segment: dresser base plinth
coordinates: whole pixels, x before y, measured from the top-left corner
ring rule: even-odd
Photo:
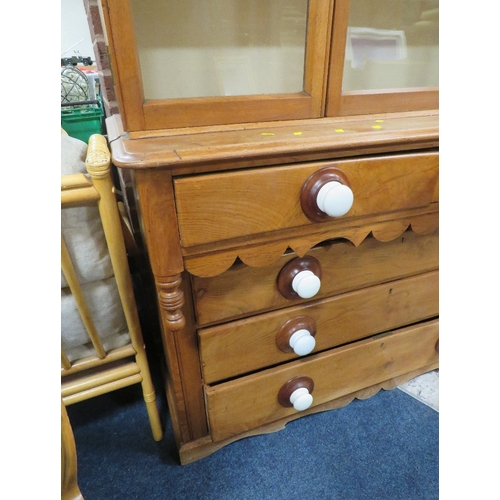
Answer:
[[[363,400],[372,397],[381,390],[391,390],[404,383],[416,377],[434,370],[438,369],[440,363],[434,363],[418,369],[344,396],[320,405],[314,407],[308,410],[259,427],[222,441],[217,442],[213,442],[210,436],[206,436],[192,442],[182,445],[179,450],[179,456],[181,465],[186,465],[208,456],[220,449],[236,441],[249,437],[276,432],[285,429],[287,423],[294,420],[316,413],[342,408],[350,403],[355,399]]]

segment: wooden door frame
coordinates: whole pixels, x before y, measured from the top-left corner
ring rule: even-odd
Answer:
[[[374,90],[342,92],[342,86],[349,14],[350,0],[335,0],[333,16],[333,35],[331,39],[330,61],[328,74],[329,78],[327,86],[326,107],[326,117],[342,116],[365,115],[371,114],[428,110],[434,110],[439,108],[439,93],[438,88],[414,88],[383,90]]]
[[[116,89],[118,95],[124,128],[128,132],[187,127],[314,118],[322,117],[325,104],[325,87],[326,83],[334,0],[309,0],[304,86],[304,92],[289,94],[237,96],[155,100],[145,100],[132,13],[131,0],[101,0],[105,22]]]

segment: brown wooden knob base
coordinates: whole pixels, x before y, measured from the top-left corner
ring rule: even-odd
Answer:
[[[303,387],[308,389],[309,393],[312,393],[314,386],[314,380],[307,376],[298,376],[291,379],[284,384],[281,388],[278,394],[278,401],[281,406],[286,407],[293,407],[293,405],[290,401],[290,398],[294,391],[298,389]]]
[[[301,206],[304,213],[311,221],[316,222],[330,221],[333,219],[329,215],[319,209],[316,202],[317,196],[321,188],[327,183],[333,181],[337,181],[351,188],[349,180],[344,172],[332,165],[319,170],[315,172],[307,179],[303,185],[300,198]]]
[[[292,282],[295,276],[300,272],[306,270],[312,271],[317,277],[321,279],[322,274],[320,262],[316,258],[309,256],[305,256],[307,257],[291,259],[281,270],[278,277],[278,288],[282,296],[288,299],[293,300],[302,298],[292,289]]]
[[[278,332],[276,338],[276,346],[282,351],[286,353],[290,353],[294,352],[292,347],[290,345],[290,339],[294,333],[302,329],[308,330],[313,337],[316,335],[316,322],[312,317],[306,316],[300,316],[291,319],[284,324],[282,326]]]

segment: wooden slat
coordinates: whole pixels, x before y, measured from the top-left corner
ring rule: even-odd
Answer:
[[[255,122],[272,121],[284,119],[301,119],[318,117],[312,115],[312,97],[304,93],[297,94],[265,95],[253,96],[177,99],[148,101],[144,104],[145,128],[149,131],[169,127],[175,128],[182,127],[216,125],[246,122]]]
[[[61,176],[61,190],[65,190],[84,187],[89,187],[93,185],[89,178],[83,174],[69,174],[67,175]]]
[[[90,179],[83,174],[71,174],[69,175],[61,176],[61,204],[62,208],[66,208],[85,204],[95,202],[99,199],[99,195],[95,189]]]
[[[412,111],[430,109],[437,109],[439,106],[439,92],[437,88],[427,88],[423,89],[398,89],[390,91],[380,91],[346,92],[341,95],[339,114],[345,116],[356,115],[370,113],[386,113],[404,111]]]
[[[67,370],[71,369],[71,363],[63,350],[61,350],[61,365],[63,370]]]
[[[117,379],[117,380],[82,392],[78,392],[72,395],[67,396],[63,398],[64,404],[69,405],[83,401],[104,394],[135,384],[141,383],[144,380],[140,374],[136,374],[129,377]],[[159,439],[155,437],[156,440],[160,440]],[[154,400],[152,404],[155,404]],[[156,417],[154,421],[157,421]]]
[[[61,263],[63,272],[76,304],[85,328],[98,356],[103,359],[106,355],[106,352],[99,337],[99,335],[96,329],[89,309],[84,296],[75,270],[68,251],[63,237],[61,235]]]
[[[61,386],[63,398],[87,391],[103,385],[118,381],[123,378],[126,378],[140,373],[140,370],[138,366],[134,361],[126,364],[115,367],[107,368],[99,372],[93,373],[93,372],[87,376],[76,377],[69,380],[63,379]]]
[[[91,186],[89,187],[84,187],[61,191],[61,207],[66,208],[83,205],[83,204],[96,202],[99,198],[99,196],[95,189]]]
[[[104,359],[102,359],[96,356],[88,356],[88,357],[76,360],[71,364],[69,369],[64,369],[64,364],[61,370],[61,376],[66,376],[87,370],[123,359],[134,356],[136,352],[131,344],[125,346],[109,350]]]

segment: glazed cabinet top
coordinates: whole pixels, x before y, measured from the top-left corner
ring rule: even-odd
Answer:
[[[100,0],[115,83],[125,130],[131,133],[155,130],[329,117],[436,109],[438,105],[438,45],[439,1],[434,0],[288,0],[277,2],[262,0],[183,0]]]
[[[346,238],[357,245],[373,230],[384,240],[411,227],[431,228],[438,213],[438,149],[437,38],[438,0],[287,0],[280,2],[233,0],[199,2],[164,0],[100,0],[121,113],[107,119],[107,131],[115,166],[134,170],[141,210],[158,274],[168,276],[184,269],[197,276],[212,276],[225,270],[239,257],[244,262],[263,266],[289,247],[300,256],[327,238]]]

